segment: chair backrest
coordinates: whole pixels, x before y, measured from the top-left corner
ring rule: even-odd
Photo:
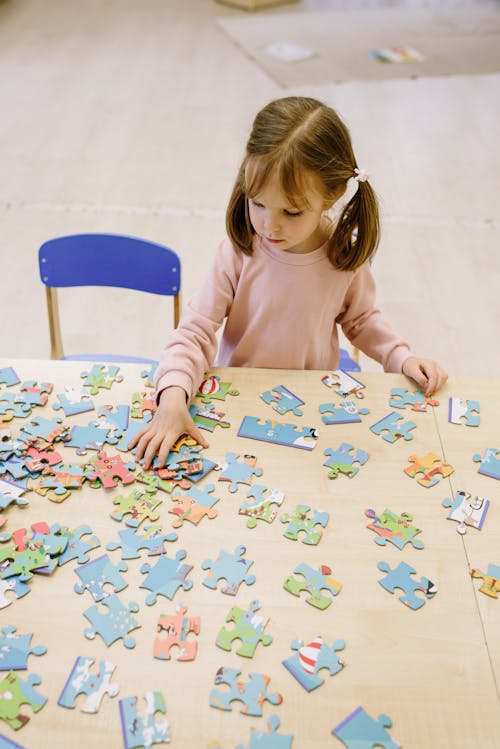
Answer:
[[[126,288],[174,297],[174,328],[178,324],[180,312],[181,267],[178,255],[170,248],[144,239],[122,235],[89,233],[58,237],[48,240],[39,248],[39,262],[40,278],[47,288],[47,299],[51,340],[51,358],[63,358],[63,353],[58,310],[56,288],[76,286],[102,286]]]

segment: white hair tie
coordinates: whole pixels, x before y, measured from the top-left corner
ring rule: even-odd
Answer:
[[[355,181],[360,182],[364,182],[369,181],[370,177],[371,177],[371,173],[364,170],[365,169],[360,169],[356,167],[354,170],[355,175],[354,177]]]

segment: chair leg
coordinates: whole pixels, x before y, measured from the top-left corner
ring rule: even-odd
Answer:
[[[57,293],[55,288],[46,286],[46,295],[50,334],[51,350],[50,355],[52,359],[61,359],[64,355],[62,342]]]
[[[181,306],[181,293],[180,293],[173,297],[174,311],[174,328],[177,328],[179,323],[180,318]]]

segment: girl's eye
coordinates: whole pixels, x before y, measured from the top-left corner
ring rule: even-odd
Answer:
[[[253,199],[250,199],[251,204],[255,207],[258,208],[262,208],[263,206],[262,204]]]
[[[303,212],[302,211],[296,212],[285,210],[285,214],[290,217],[297,217],[301,216]]]

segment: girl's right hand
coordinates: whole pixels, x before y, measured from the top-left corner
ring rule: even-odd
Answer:
[[[157,409],[151,421],[141,430],[135,436],[128,445],[129,451],[136,446],[136,461],[144,457],[143,465],[144,471],[149,469],[156,454],[159,460],[159,466],[163,467],[169,452],[177,440],[183,433],[192,437],[203,447],[208,447],[208,443],[194,423],[189,412],[186,400],[186,394],[183,388],[172,386],[162,391]]]

